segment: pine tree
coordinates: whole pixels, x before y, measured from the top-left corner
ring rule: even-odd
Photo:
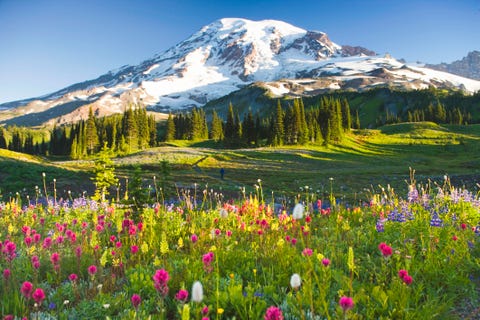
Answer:
[[[226,122],[224,136],[225,134],[225,140],[232,141],[234,140],[236,132],[235,127],[235,117],[232,104],[230,103]]]
[[[211,126],[211,131],[210,138],[216,141],[220,141],[224,138],[222,121],[215,110],[213,110]]]
[[[149,140],[149,144],[151,147],[155,147],[157,144],[157,127],[155,119],[155,118],[153,115],[149,117],[149,135],[150,139]]]
[[[284,137],[285,133],[284,128],[284,114],[281,105],[280,100],[278,100],[277,104],[277,108],[274,121],[273,136],[273,145],[276,146],[280,146],[284,144]]]
[[[5,134],[5,130],[1,127],[0,128],[0,148],[5,149],[7,149],[7,142]]]
[[[95,121],[95,116],[94,118],[92,107],[90,107],[89,111],[89,115],[87,120],[86,129],[86,144],[87,154],[89,155],[94,154],[97,150],[99,143],[97,128]]]
[[[296,99],[298,102],[298,143],[302,145],[308,142],[309,138],[309,132],[306,119],[305,112],[304,104],[302,99]]]
[[[342,122],[342,126],[344,131],[350,131],[352,124],[350,110],[349,104],[347,100],[348,99],[343,98],[341,102]]]
[[[360,129],[361,127],[359,115],[358,109],[356,109],[355,114],[355,126],[353,126],[357,129]]]
[[[99,201],[104,202],[106,198],[109,194],[109,190],[108,190],[111,186],[116,184],[118,180],[115,176],[114,164],[112,160],[112,150],[108,148],[105,142],[101,150],[98,154],[98,157],[95,161],[95,165],[94,172],[95,176],[92,179],[95,184],[96,188],[94,197],[91,197],[95,200]]]
[[[136,150],[138,146],[138,130],[136,118],[131,106],[124,112],[123,125],[123,135],[125,138],[126,144],[129,152]]]
[[[249,110],[248,114],[244,117],[243,126],[242,125],[243,131],[243,136],[245,140],[248,145],[252,145],[255,144],[256,140],[256,135],[255,124],[251,110]]]
[[[171,141],[175,140],[175,134],[176,130],[175,127],[175,123],[173,117],[171,113],[169,113],[169,114],[166,125],[165,141]]]

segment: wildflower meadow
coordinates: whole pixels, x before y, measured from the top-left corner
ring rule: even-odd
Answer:
[[[0,205],[0,311],[4,319],[340,319],[432,319],[479,318],[478,291],[480,279],[480,195],[450,185],[447,178],[443,185],[422,186],[412,181],[407,194],[397,194],[388,187],[372,193],[366,201],[352,205],[335,203],[333,193],[326,199],[307,189],[287,205],[263,198],[261,183],[256,193],[229,200],[208,189],[198,193],[186,192],[176,201],[169,203],[162,201],[139,209],[108,202],[98,203],[86,197],[64,200],[49,196],[48,201],[14,199]]]

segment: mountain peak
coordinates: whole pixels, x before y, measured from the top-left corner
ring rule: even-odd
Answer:
[[[101,115],[123,112],[125,104],[138,103],[160,111],[167,111],[205,105],[209,101],[216,99],[256,82],[271,83],[284,81],[282,85],[269,85],[276,95],[289,94],[298,86],[302,86],[302,94],[306,95],[335,89],[363,90],[380,85],[391,85],[410,89],[421,89],[431,85],[466,89],[471,91],[480,89],[480,82],[465,79],[423,68],[409,67],[394,59],[386,59],[363,47],[341,46],[332,41],[325,32],[309,31],[279,20],[265,20],[255,21],[239,18],[223,18],[206,25],[187,39],[159,54],[134,66],[127,65],[109,72],[95,79],[75,84],[51,94],[41,97],[0,105],[0,109],[18,108],[16,114],[23,113],[22,121],[39,125],[54,113],[56,123],[77,121],[83,113],[77,109],[91,107]],[[0,119],[6,119],[15,113],[6,113]]]

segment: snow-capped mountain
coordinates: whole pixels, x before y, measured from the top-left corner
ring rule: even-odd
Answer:
[[[480,90],[480,82],[413,65],[406,65],[388,56],[379,56],[363,47],[341,46],[331,41],[326,33],[301,29],[284,22],[272,20],[254,21],[243,19],[226,18],[216,21],[204,27],[184,41],[162,53],[135,66],[125,66],[102,75],[96,79],[72,85],[54,93],[37,98],[3,104],[0,109],[10,109],[0,113],[0,120],[20,116],[24,118],[55,118],[58,123],[75,121],[86,116],[85,109],[92,106],[99,116],[123,111],[126,103],[139,103],[160,110],[173,110],[202,105],[213,99],[219,98],[254,82],[264,82],[271,87],[273,94],[282,95],[290,92],[289,88],[307,83],[304,93],[345,88],[361,90],[380,85],[390,85],[416,89],[433,85],[437,87],[458,88],[471,92]]]

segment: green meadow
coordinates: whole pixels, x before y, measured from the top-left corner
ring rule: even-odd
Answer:
[[[326,196],[332,190],[337,198],[352,201],[366,200],[371,192],[390,186],[400,192],[406,191],[410,168],[415,169],[417,182],[427,185],[442,184],[446,174],[454,185],[475,188],[480,166],[480,125],[452,126],[424,122],[389,125],[374,129],[354,130],[346,136],[341,144],[324,146],[320,145],[270,147],[246,149],[222,149],[212,141],[193,142],[189,141],[177,141],[114,159],[116,174],[119,179],[120,187],[117,193],[121,195],[124,186],[136,167],[140,167],[144,186],[153,185],[153,176],[162,182],[166,197],[175,197],[181,188],[213,189],[233,197],[239,196],[244,187],[246,193],[255,193],[259,178],[267,197],[294,196],[307,190]],[[94,159],[77,161],[36,157],[0,150],[0,187],[13,193],[25,189],[27,193],[42,183],[42,172],[46,172],[49,187],[56,178],[58,196],[69,190],[76,194],[86,191],[92,195],[94,187],[89,178],[92,174]],[[220,179],[220,168],[225,170],[224,180]],[[111,196],[116,196],[112,189]]]

